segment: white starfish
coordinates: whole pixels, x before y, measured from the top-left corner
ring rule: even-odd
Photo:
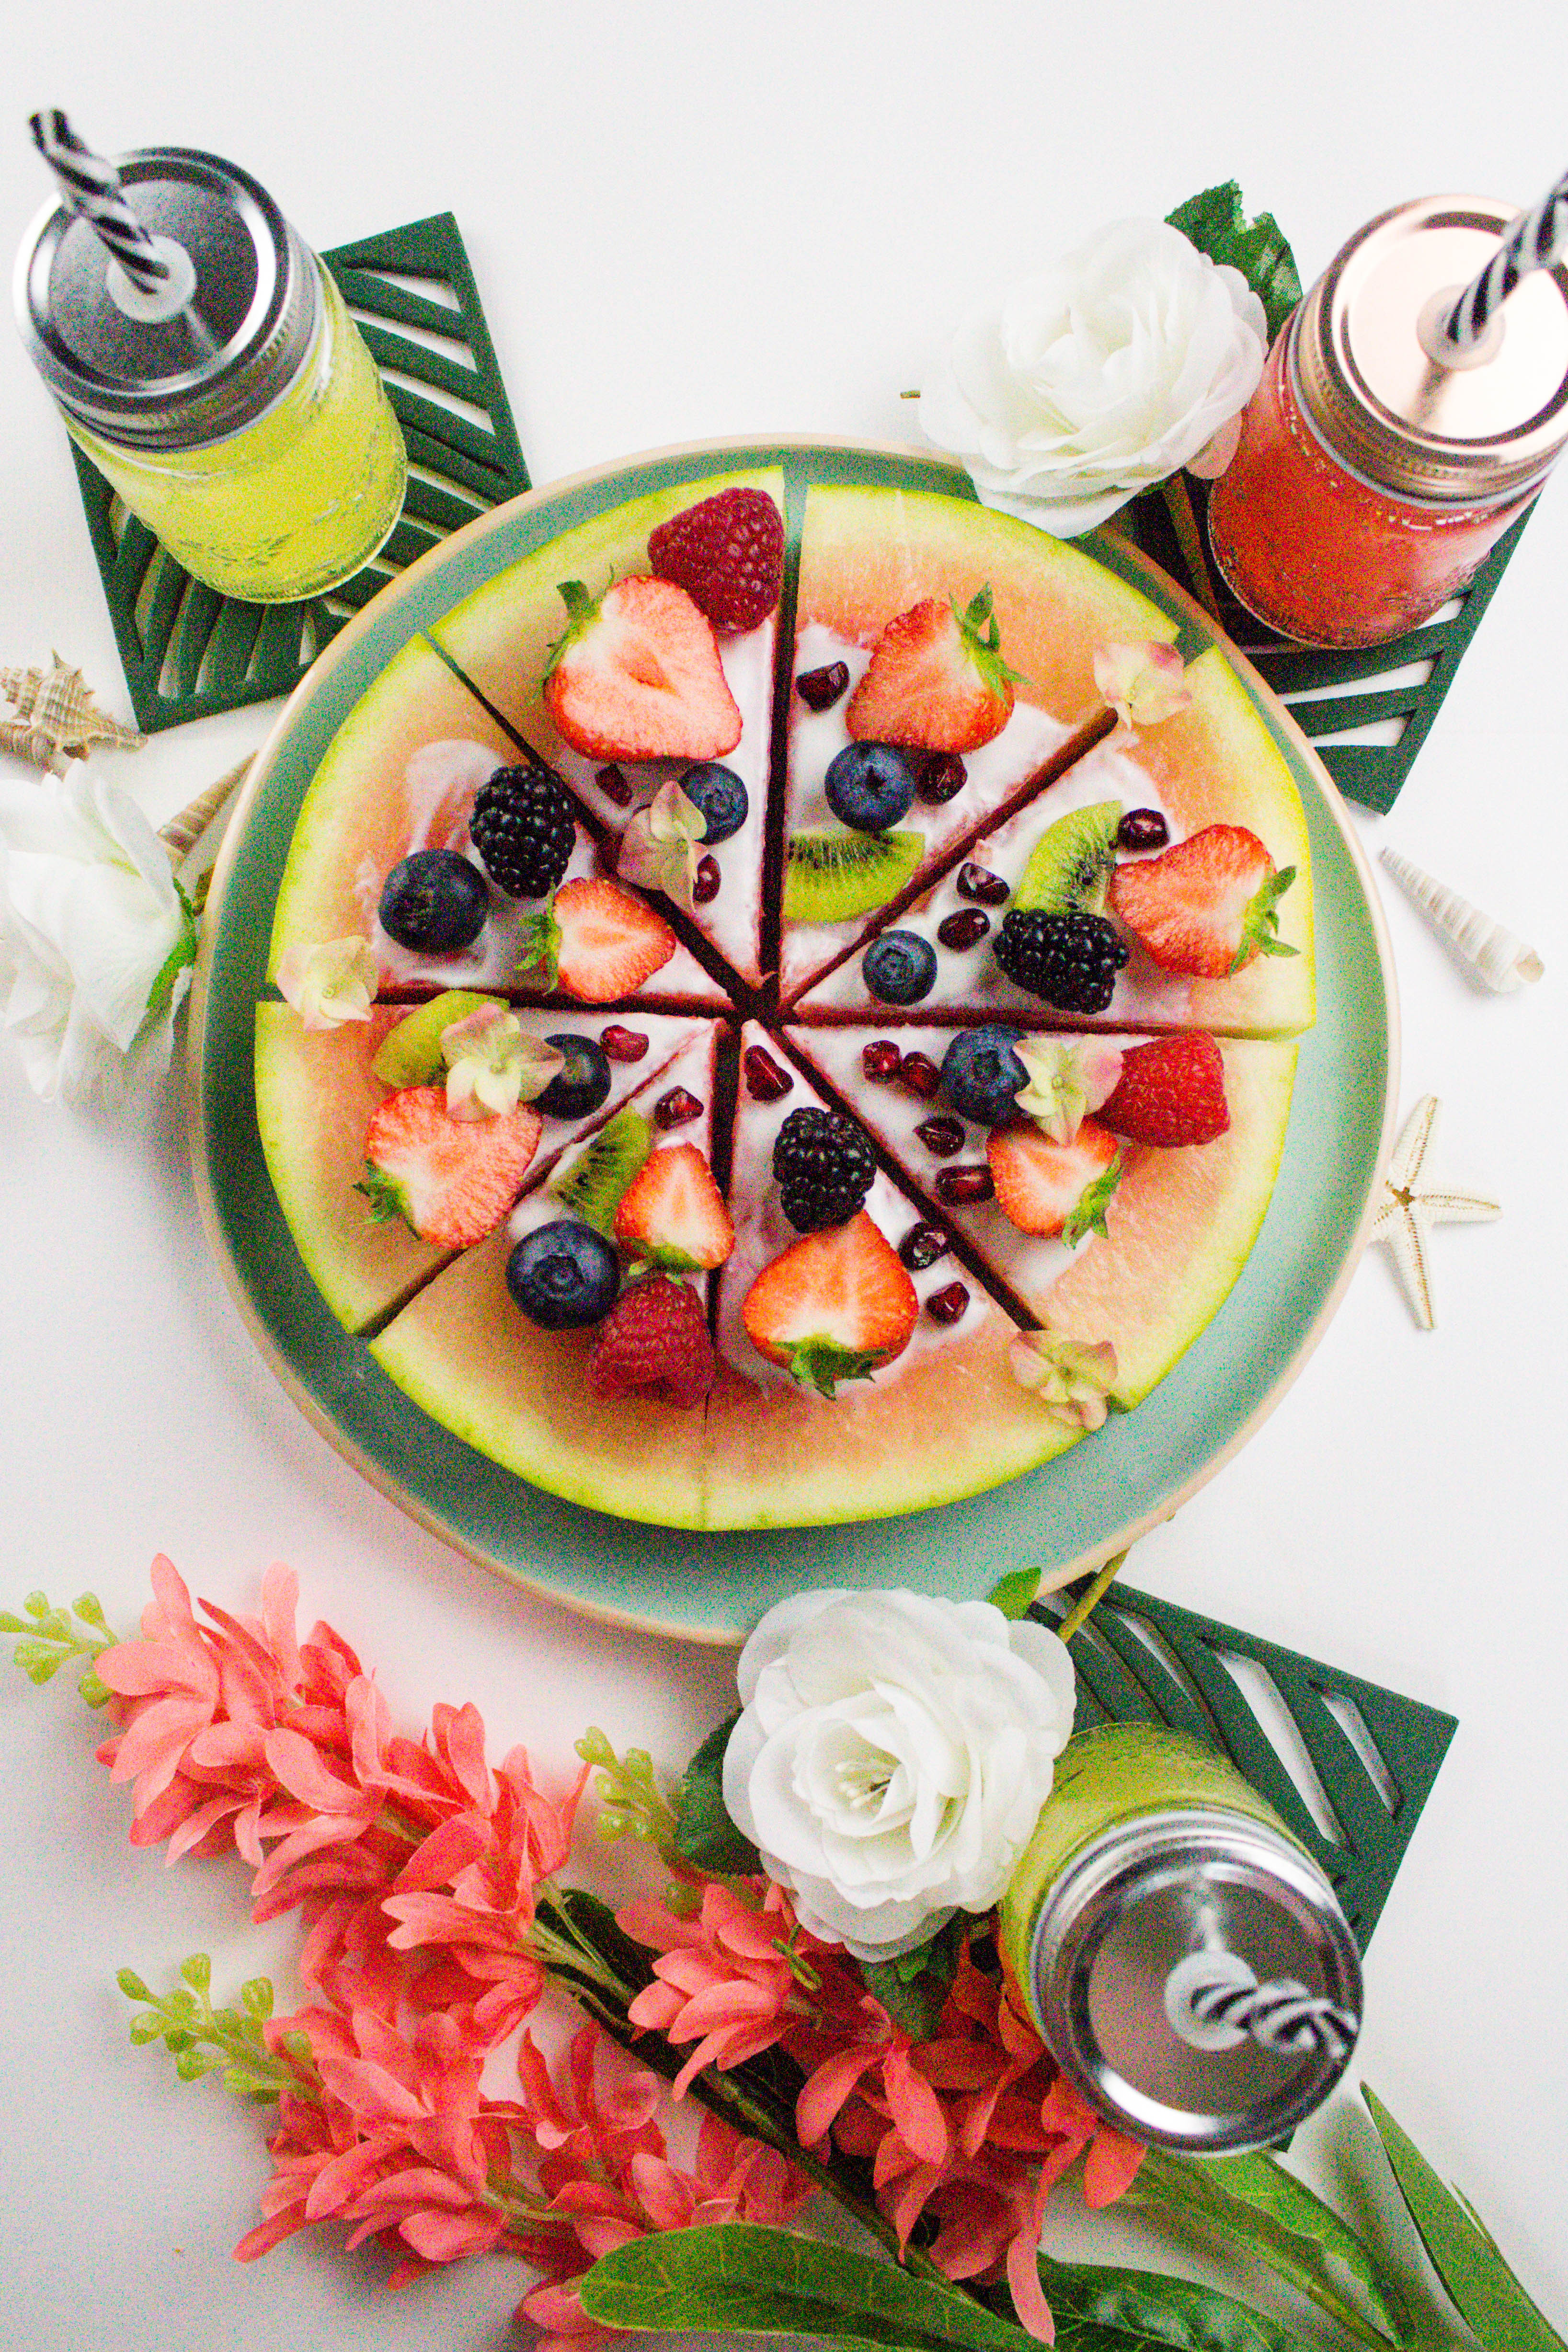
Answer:
[[[1425,1162],[1436,1134],[1440,1108],[1437,1097],[1428,1095],[1418,1103],[1402,1131],[1384,1177],[1379,1203],[1369,1229],[1368,1241],[1381,1241],[1389,1245],[1402,1286],[1419,1327],[1433,1329],[1435,1318],[1427,1253],[1431,1228],[1439,1223],[1489,1221],[1500,1215],[1500,1205],[1491,1200],[1430,1185],[1423,1181]]]

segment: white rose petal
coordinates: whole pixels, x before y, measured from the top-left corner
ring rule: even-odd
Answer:
[[[1250,398],[1260,377],[1267,342],[1263,305],[1236,269],[1216,264],[1166,222],[1134,219],[1110,224],[1054,266],[978,310],[960,328],[918,407],[925,437],[964,460],[983,502],[1066,537],[1092,529],[1138,492],[1225,444],[1218,439]]]
[[[18,1045],[28,1081],[41,1097],[77,1098],[97,1082],[114,1089],[123,1084],[127,1054],[152,1062],[167,1059],[174,1013],[187,988],[196,944],[193,921],[175,886],[168,855],[139,808],[121,788],[78,772],[68,778],[0,782],[0,1018]],[[161,999],[158,1013],[150,1016],[154,989]]]
[[[988,1603],[958,1603],[903,1592],[862,1594],[830,1591],[802,1595],[768,1612],[743,1650],[737,1676],[744,1710],[725,1752],[724,1801],[733,1821],[758,1846],[769,1874],[787,1888],[806,1929],[868,1961],[894,1958],[923,1942],[956,1909],[983,1914],[998,1901],[1051,1786],[1054,1760],[1072,1727],[1073,1680],[1071,1660],[1056,1635],[1028,1622],[1011,1622]]]

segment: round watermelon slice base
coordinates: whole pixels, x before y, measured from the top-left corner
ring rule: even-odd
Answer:
[[[662,1502],[635,1523],[609,1515],[628,1503],[589,1475],[559,1419],[549,1442],[570,1449],[560,1463],[507,1466],[433,1418],[329,1313],[283,1219],[265,1168],[253,1079],[253,1034],[280,881],[308,783],[350,711],[409,644],[523,557],[621,505],[743,466],[782,465],[795,536],[807,487],[822,481],[964,496],[963,477],[907,452],[769,443],[669,452],[536,493],[456,535],[345,630],[295,697],[259,760],[216,877],[193,1027],[196,1177],[214,1244],[246,1320],[298,1404],[365,1475],[445,1539],[502,1572],[591,1612],[701,1640],[733,1642],[778,1598],[826,1582],[891,1584],[972,1598],[1025,1562],[1057,1580],[1114,1551],[1168,1512],[1244,1440],[1321,1331],[1354,1265],[1390,1123],[1395,1012],[1385,943],[1362,858],[1322,772],[1267,692],[1238,664],[1249,709],[1301,791],[1314,878],[1319,1019],[1301,1045],[1292,1119],[1262,1120],[1252,1166],[1254,1244],[1220,1254],[1190,1304],[1176,1286],[1166,1301],[1179,1359],[1134,1412],[1024,1475],[1016,1403],[989,1472],[958,1447],[915,1517],[895,1473],[846,1498],[842,1457],[821,1462],[820,1483],[840,1489],[824,1511],[794,1429],[775,1433],[789,1465],[782,1526],[755,1506],[761,1455],[749,1436],[738,1451],[753,1496],[747,1528],[727,1530],[711,1461],[695,1486],[679,1444],[670,1449]],[[1102,537],[1088,551],[1171,616],[1188,660],[1217,643],[1204,616],[1134,552]],[[912,1380],[906,1391],[928,1452],[936,1408]],[[896,1408],[889,1413],[890,1454],[904,1443]]]

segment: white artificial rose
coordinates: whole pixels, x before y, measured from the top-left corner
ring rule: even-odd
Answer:
[[[141,811],[122,789],[79,772],[66,779],[0,780],[0,1021],[18,1046],[28,1080],[40,1097],[78,1099],[98,1080],[112,1093],[123,1085],[127,1054],[157,1067],[168,1066],[174,1014],[188,987],[195,949],[194,919],[174,884],[169,856]]]
[[[998,1902],[1052,1784],[1054,1760],[1071,1732],[1074,1701],[1072,1664],[1060,1638],[1030,1620],[1011,1622],[988,1602],[958,1603],[909,1593],[821,1591],[789,1601],[769,1611],[744,1647],[737,1674],[743,1711],[725,1751],[722,1793],[729,1816],[759,1850],[768,1874],[789,1890],[800,1924],[825,1942],[841,1942],[862,1962],[893,1958],[927,1939],[956,1909],[982,1914]]]
[[[1166,222],[1134,218],[1107,225],[1060,262],[976,311],[960,329],[918,408],[925,437],[963,459],[982,501],[1066,538],[1093,528],[1134,495],[1196,460],[1247,404],[1260,379],[1268,344],[1264,308],[1236,268],[1216,264]]]

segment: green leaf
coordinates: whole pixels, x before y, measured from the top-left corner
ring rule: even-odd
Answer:
[[[372,1162],[366,1161],[366,1180],[356,1184],[353,1189],[366,1198],[370,1205],[370,1223],[376,1227],[401,1219],[415,1232],[407,1195],[401,1182],[383,1171]]]
[[[121,1991],[129,2000],[152,2002],[155,1998],[140,1975],[128,1967],[118,1971],[115,1981]]]
[[[27,1614],[37,1620],[46,1618],[51,1613],[50,1605],[45,1594],[37,1590],[25,1596],[23,1606]]]
[[[799,2234],[742,2223],[663,2232],[632,2242],[603,2257],[578,2282],[583,2309],[603,2326],[674,2334],[789,2334],[879,2352],[896,2346],[911,2352],[1026,2352],[1035,2340],[959,2290],[937,2286],[888,2263]]]
[[[175,2070],[180,2080],[186,2082],[200,2080],[221,2063],[219,2053],[193,2047],[183,2050],[177,2056]]]
[[[131,2019],[129,2031],[131,2042],[137,2046],[143,2046],[159,2038],[163,2031],[163,2021],[156,2012],[143,2011]]]
[[[1272,215],[1261,213],[1250,226],[1246,222],[1239,185],[1229,180],[1189,198],[1168,215],[1168,221],[1218,264],[1236,267],[1262,302],[1270,342],[1300,299],[1302,289],[1293,254]]]
[[[1249,902],[1243,916],[1240,943],[1231,967],[1233,972],[1241,969],[1253,947],[1267,955],[1293,956],[1299,951],[1292,946],[1278,939],[1278,901],[1295,880],[1296,868],[1291,866],[1270,876]]]
[[[989,1602],[1009,1620],[1019,1620],[1025,1616],[1038,1591],[1041,1570],[1037,1568],[1025,1568],[1009,1572],[996,1584],[988,1596]]]
[[[1489,2352],[1563,2352],[1563,2343],[1517,2280],[1487,2231],[1445,2187],[1419,2151],[1364,2084],[1363,2095],[1405,2202],[1427,2254],[1451,2301]]]
[[[943,2009],[967,1938],[968,1920],[956,1913],[936,1935],[910,1952],[890,1961],[864,1964],[862,1972],[868,1989],[897,2024],[920,2042],[935,2037]]]
[[[1375,2345],[1389,2343],[1391,2336],[1371,2324],[1335,2285],[1326,2268],[1326,2257],[1334,2254],[1364,2290],[1395,2336],[1403,2334],[1370,2253],[1338,2216],[1268,2158],[1189,2159],[1151,2148],[1125,2196],[1126,2204],[1195,2226],[1229,2254],[1250,2254],[1331,2313],[1352,2333]]]
[[[246,1981],[242,1985],[240,1998],[245,2009],[253,2019],[265,2021],[273,2015],[275,1997],[274,1989],[269,1979],[265,1977],[259,1977]]]
[[[176,879],[173,885],[181,902],[182,926],[180,937],[155,977],[149,996],[146,1019],[150,1022],[161,1016],[169,1005],[179,972],[194,963],[197,951],[197,926],[190,898]]]
[[[27,1633],[31,1630],[23,1619],[17,1617],[9,1612],[0,1612],[0,1631],[9,1634],[20,1634]]]
[[[791,1378],[807,1390],[831,1402],[840,1382],[869,1381],[885,1356],[886,1350],[848,1350],[828,1337],[818,1335],[790,1345],[787,1368]]]
[[[675,1828],[673,1841],[677,1853],[699,1868],[715,1874],[751,1875],[761,1871],[758,1851],[734,1824],[724,1807],[722,1792],[723,1758],[730,1735],[740,1717],[737,1712],[720,1724],[705,1740],[689,1763],[674,1799]]]
[[[519,931],[516,974],[519,978],[536,963],[540,964],[543,984],[553,990],[557,984],[562,933],[553,913],[553,895],[544,907],[527,917]]]
[[[76,1615],[84,1622],[105,1633],[109,1631],[104,1611],[97,1596],[89,1591],[78,1597],[72,1604]]]
[[[1110,1162],[1084,1190],[1065,1222],[1061,1238],[1071,1247],[1092,1233],[1107,1235],[1106,1211],[1124,1173],[1124,1156],[1119,1148]]]
[[[14,1662],[36,1685],[42,1685],[51,1679],[64,1662],[63,1654],[34,1641],[26,1641],[17,1644],[14,1654]]]
[[[96,1709],[107,1705],[113,1695],[94,1671],[89,1668],[78,1678],[78,1694],[89,1707]]]
[[[204,1998],[209,1991],[211,1980],[211,1963],[209,1956],[198,1953],[191,1956],[182,1964],[180,1974],[184,1982]]]
[[[269,2103],[277,2101],[280,2095],[278,2084],[266,2081],[235,2065],[225,2070],[222,2086],[233,2095]]]
[[[1040,2281],[1055,2321],[1057,2352],[1132,2352],[1140,2346],[1176,2347],[1179,2352],[1290,2352],[1294,2340],[1278,2323],[1218,2292],[1163,2274],[1096,2265],[1065,2265],[1040,2256]]]

